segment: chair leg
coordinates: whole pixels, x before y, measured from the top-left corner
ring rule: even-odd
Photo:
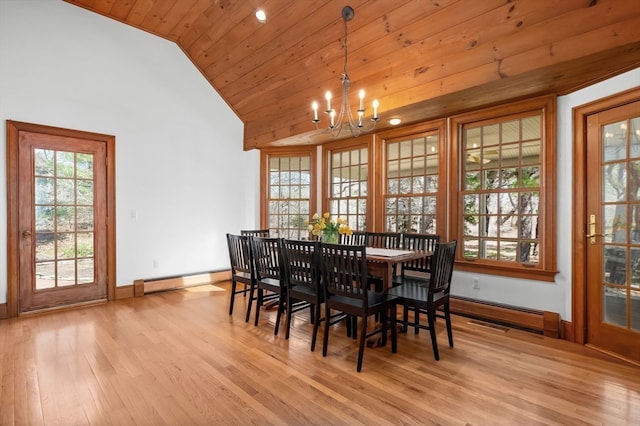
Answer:
[[[405,333],[407,332],[408,324],[408,316],[409,306],[407,302],[405,301],[403,304],[403,326],[402,330],[404,334]]]
[[[276,322],[274,330],[274,335],[278,335],[279,329],[281,318],[285,313],[286,307],[288,304],[286,299],[286,295],[281,294],[279,298],[278,305]]]
[[[323,339],[323,357],[327,355],[328,347],[329,328],[330,326],[330,310],[327,304],[325,302],[325,325]]]
[[[255,321],[254,325],[257,326],[258,324],[260,311],[263,304],[264,292],[264,290],[258,287],[257,292],[257,301],[256,306]]]
[[[435,360],[439,360],[439,355],[437,343],[437,339],[435,325],[435,312],[431,310],[427,311],[427,316],[429,325],[429,329],[431,337],[433,351]]]
[[[453,345],[452,328],[450,312],[450,308],[449,303],[446,303],[443,308],[444,312],[447,331],[449,343],[449,347],[453,348],[454,344]]]
[[[414,321],[415,325],[414,329],[414,333],[417,334],[419,333],[420,325],[420,310],[419,306],[416,305],[414,308]]]
[[[351,321],[352,339],[356,340],[358,332],[357,333],[358,317],[356,316],[348,316],[349,320]]]
[[[230,300],[229,315],[232,315],[233,311],[236,290],[237,284],[235,280],[232,280],[232,284]]]
[[[250,315],[255,295],[255,285],[251,285],[249,292],[249,301],[247,309],[246,317],[245,322],[249,322],[250,318]]]
[[[386,346],[387,340],[387,332],[390,326],[390,321],[388,317],[387,319],[388,311],[385,309],[380,312],[379,313],[381,328],[381,333],[380,342],[381,346]]]
[[[309,306],[310,310],[310,323],[313,324],[314,324],[317,318],[317,317],[315,314],[315,309],[314,305],[311,305]]]
[[[367,324],[366,315],[361,322],[361,329],[360,334],[361,332],[359,343],[359,349],[357,363],[357,372],[360,372],[362,368],[363,357],[366,340]],[[356,318],[358,317],[353,317]]]
[[[290,333],[291,322],[292,314],[292,303],[290,298],[287,294],[286,303],[286,326],[285,339],[289,339]]]
[[[311,306],[311,307],[314,313],[315,319],[313,323],[313,329],[311,345],[311,351],[314,351],[315,349],[317,337],[319,325],[321,321],[320,310],[320,303],[317,303]]]

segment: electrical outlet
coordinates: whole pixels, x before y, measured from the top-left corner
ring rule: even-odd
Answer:
[[[158,268],[158,260],[154,259],[152,263],[153,263],[153,268]]]
[[[479,278],[480,277],[473,277],[473,289],[480,289]]]

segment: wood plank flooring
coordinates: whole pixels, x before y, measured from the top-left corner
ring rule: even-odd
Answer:
[[[331,329],[328,357],[322,357],[321,337],[315,352],[309,351],[311,327],[306,316],[295,318],[290,339],[273,335],[275,311],[264,311],[258,328],[244,322],[245,299],[239,298],[233,317],[228,315],[228,292],[209,292],[204,288],[165,292],[94,306],[0,321],[0,425],[299,425],[304,424],[335,425],[640,425],[640,369],[576,344],[519,331],[479,326],[462,317],[454,317],[454,349],[448,349],[443,324],[439,324],[441,361],[433,360],[428,332],[400,334],[398,354],[391,354],[390,347],[366,348],[362,373],[356,373],[357,342],[347,338],[342,324]]]

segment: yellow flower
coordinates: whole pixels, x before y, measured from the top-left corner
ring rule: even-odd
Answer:
[[[321,216],[316,212],[308,223],[308,228],[312,235],[320,237],[326,232],[337,232],[341,234],[351,235],[352,231],[349,226],[346,220],[339,218],[335,220],[330,220],[330,213],[326,212]]]

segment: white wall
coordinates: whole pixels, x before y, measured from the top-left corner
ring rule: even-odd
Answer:
[[[259,156],[258,151],[242,152],[243,124],[175,44],[157,37],[58,0],[0,0],[0,201],[0,303],[6,302],[6,119],[108,134],[116,136],[117,285],[130,285],[135,279],[228,268],[225,234],[256,225],[258,216]]]
[[[572,227],[572,211],[573,165],[572,152],[573,146],[572,109],[576,107],[640,85],[640,68],[603,82],[558,98],[557,171],[557,248],[557,264],[559,272],[554,282],[542,282],[462,272],[454,272],[451,291],[455,295],[537,309],[558,312],[563,320],[571,321],[572,289],[571,265],[572,257],[571,231]],[[473,277],[479,277],[480,289],[473,290]]]

